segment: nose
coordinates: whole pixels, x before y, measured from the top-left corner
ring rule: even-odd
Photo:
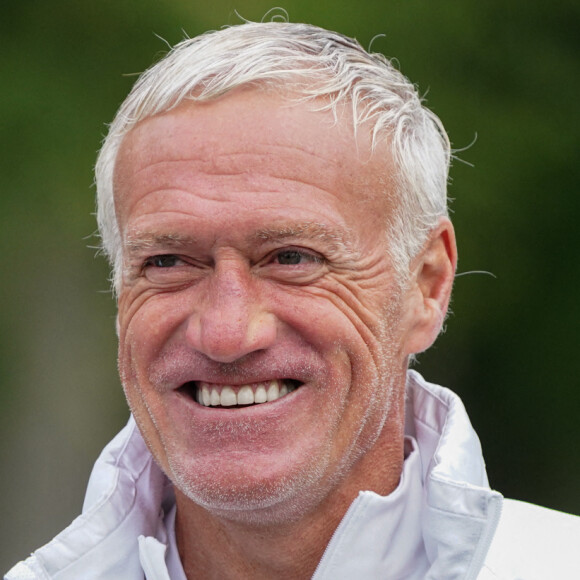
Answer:
[[[218,362],[231,363],[253,352],[266,349],[273,344],[276,338],[276,317],[264,307],[257,287],[258,283],[244,265],[232,263],[224,263],[216,266],[214,271],[204,285],[201,295],[197,295],[192,314],[187,322],[186,337],[189,345],[209,358]]]

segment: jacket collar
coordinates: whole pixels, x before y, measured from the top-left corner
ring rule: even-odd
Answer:
[[[428,383],[416,372],[410,371],[407,378],[406,401],[406,459],[400,483],[396,490],[387,497],[363,490],[350,507],[332,538],[312,580],[350,580],[354,577],[383,578],[386,571],[392,578],[439,580],[473,580],[477,578],[494,535],[501,511],[502,496],[489,488],[480,443],[459,397],[447,389]],[[158,568],[164,568],[162,561],[158,561]],[[152,578],[163,578],[156,573]]]
[[[153,535],[158,530],[161,507],[172,497],[172,489],[167,479],[158,467],[149,453],[132,417],[128,424],[104,449],[94,467],[90,477],[82,514],[48,544],[35,552],[26,562],[29,566],[40,567],[47,574],[39,577],[53,578],[58,574],[58,579],[69,580],[85,577],[88,569],[102,580],[143,578],[143,571],[139,560],[137,541],[139,535]]]
[[[420,523],[425,552],[430,565],[426,579],[476,579],[494,534],[501,510],[502,496],[489,489],[479,442],[459,398],[447,389],[427,383],[412,370],[408,375],[407,393],[406,434],[417,441],[419,466],[422,487]],[[129,423],[105,449],[96,464],[90,478],[82,515],[52,541],[27,560],[27,566],[41,567],[50,577],[60,572],[59,579],[82,578],[87,569],[98,570],[100,580],[143,577],[137,544],[138,536],[164,538],[159,535],[164,510],[168,509],[172,500],[171,485],[151,457],[132,418]],[[330,551],[336,542],[349,546],[349,541],[374,529],[369,523],[385,506],[389,499],[364,490],[351,506],[343,523],[352,512],[359,513],[348,526],[341,523],[329,546]],[[375,558],[376,550],[354,554],[349,550],[342,554],[336,550],[337,558]],[[369,539],[368,546],[376,547],[375,537]]]
[[[346,580],[353,577],[382,578],[386,571],[392,578],[419,579],[471,580],[477,578],[496,529],[501,510],[502,496],[489,488],[479,441],[459,397],[447,389],[428,383],[416,372],[410,371],[407,378],[406,403],[406,437],[418,447],[418,453],[412,453],[406,458],[401,483],[391,496],[383,497],[368,491],[362,491],[351,506],[330,542],[313,580]],[[413,509],[406,510],[402,519],[391,499],[402,492],[406,494],[405,501],[411,504],[419,501],[419,518]],[[402,489],[409,485],[405,478],[410,475],[419,481],[419,494],[412,488]],[[404,560],[414,552],[414,566],[409,570]],[[398,544],[402,536],[406,545],[402,550]],[[418,469],[410,464],[420,461]]]
[[[431,565],[427,579],[445,578],[470,580],[477,578],[494,535],[500,517],[503,498],[498,492],[492,491],[489,487],[479,440],[471,424],[460,398],[449,390],[440,386],[428,383],[416,372],[409,371],[407,382],[406,432],[415,437],[421,451],[424,496],[423,535],[425,546]]]

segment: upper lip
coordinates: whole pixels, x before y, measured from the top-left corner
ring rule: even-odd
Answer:
[[[270,381],[277,380],[281,382],[284,381],[290,381],[296,383],[303,384],[305,381],[291,377],[287,377],[271,376],[271,375],[264,378],[249,378],[244,380],[240,380],[236,378],[220,380],[200,380],[202,379],[186,381],[176,388],[180,388],[191,383],[198,387],[200,383],[205,383],[209,385],[214,385],[222,387],[225,386],[229,386],[235,388],[253,384],[266,383]]]
[[[169,352],[157,359],[156,368],[151,369],[150,379],[153,384],[157,384],[161,389],[178,389],[188,383],[194,383],[205,382],[217,385],[228,385],[233,387],[275,380],[289,380],[304,384],[312,381],[314,377],[319,376],[325,372],[323,361],[314,352],[301,350],[292,357],[286,356],[257,356],[244,360],[232,363],[217,363],[197,354],[178,352]]]

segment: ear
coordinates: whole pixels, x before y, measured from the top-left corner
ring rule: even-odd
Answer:
[[[439,224],[431,233],[421,252],[412,260],[410,278],[405,300],[403,348],[405,357],[425,350],[433,344],[442,327],[448,307],[457,263],[457,251],[453,226],[448,218],[441,218]]]

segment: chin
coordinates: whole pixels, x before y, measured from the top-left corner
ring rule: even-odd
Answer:
[[[286,473],[269,473],[254,462],[237,469],[230,464],[229,468],[219,467],[207,470],[170,462],[172,482],[185,502],[190,501],[217,517],[250,525],[277,525],[298,520],[316,506],[324,494],[321,481],[324,477],[324,470],[319,465],[311,464],[308,468]]]

